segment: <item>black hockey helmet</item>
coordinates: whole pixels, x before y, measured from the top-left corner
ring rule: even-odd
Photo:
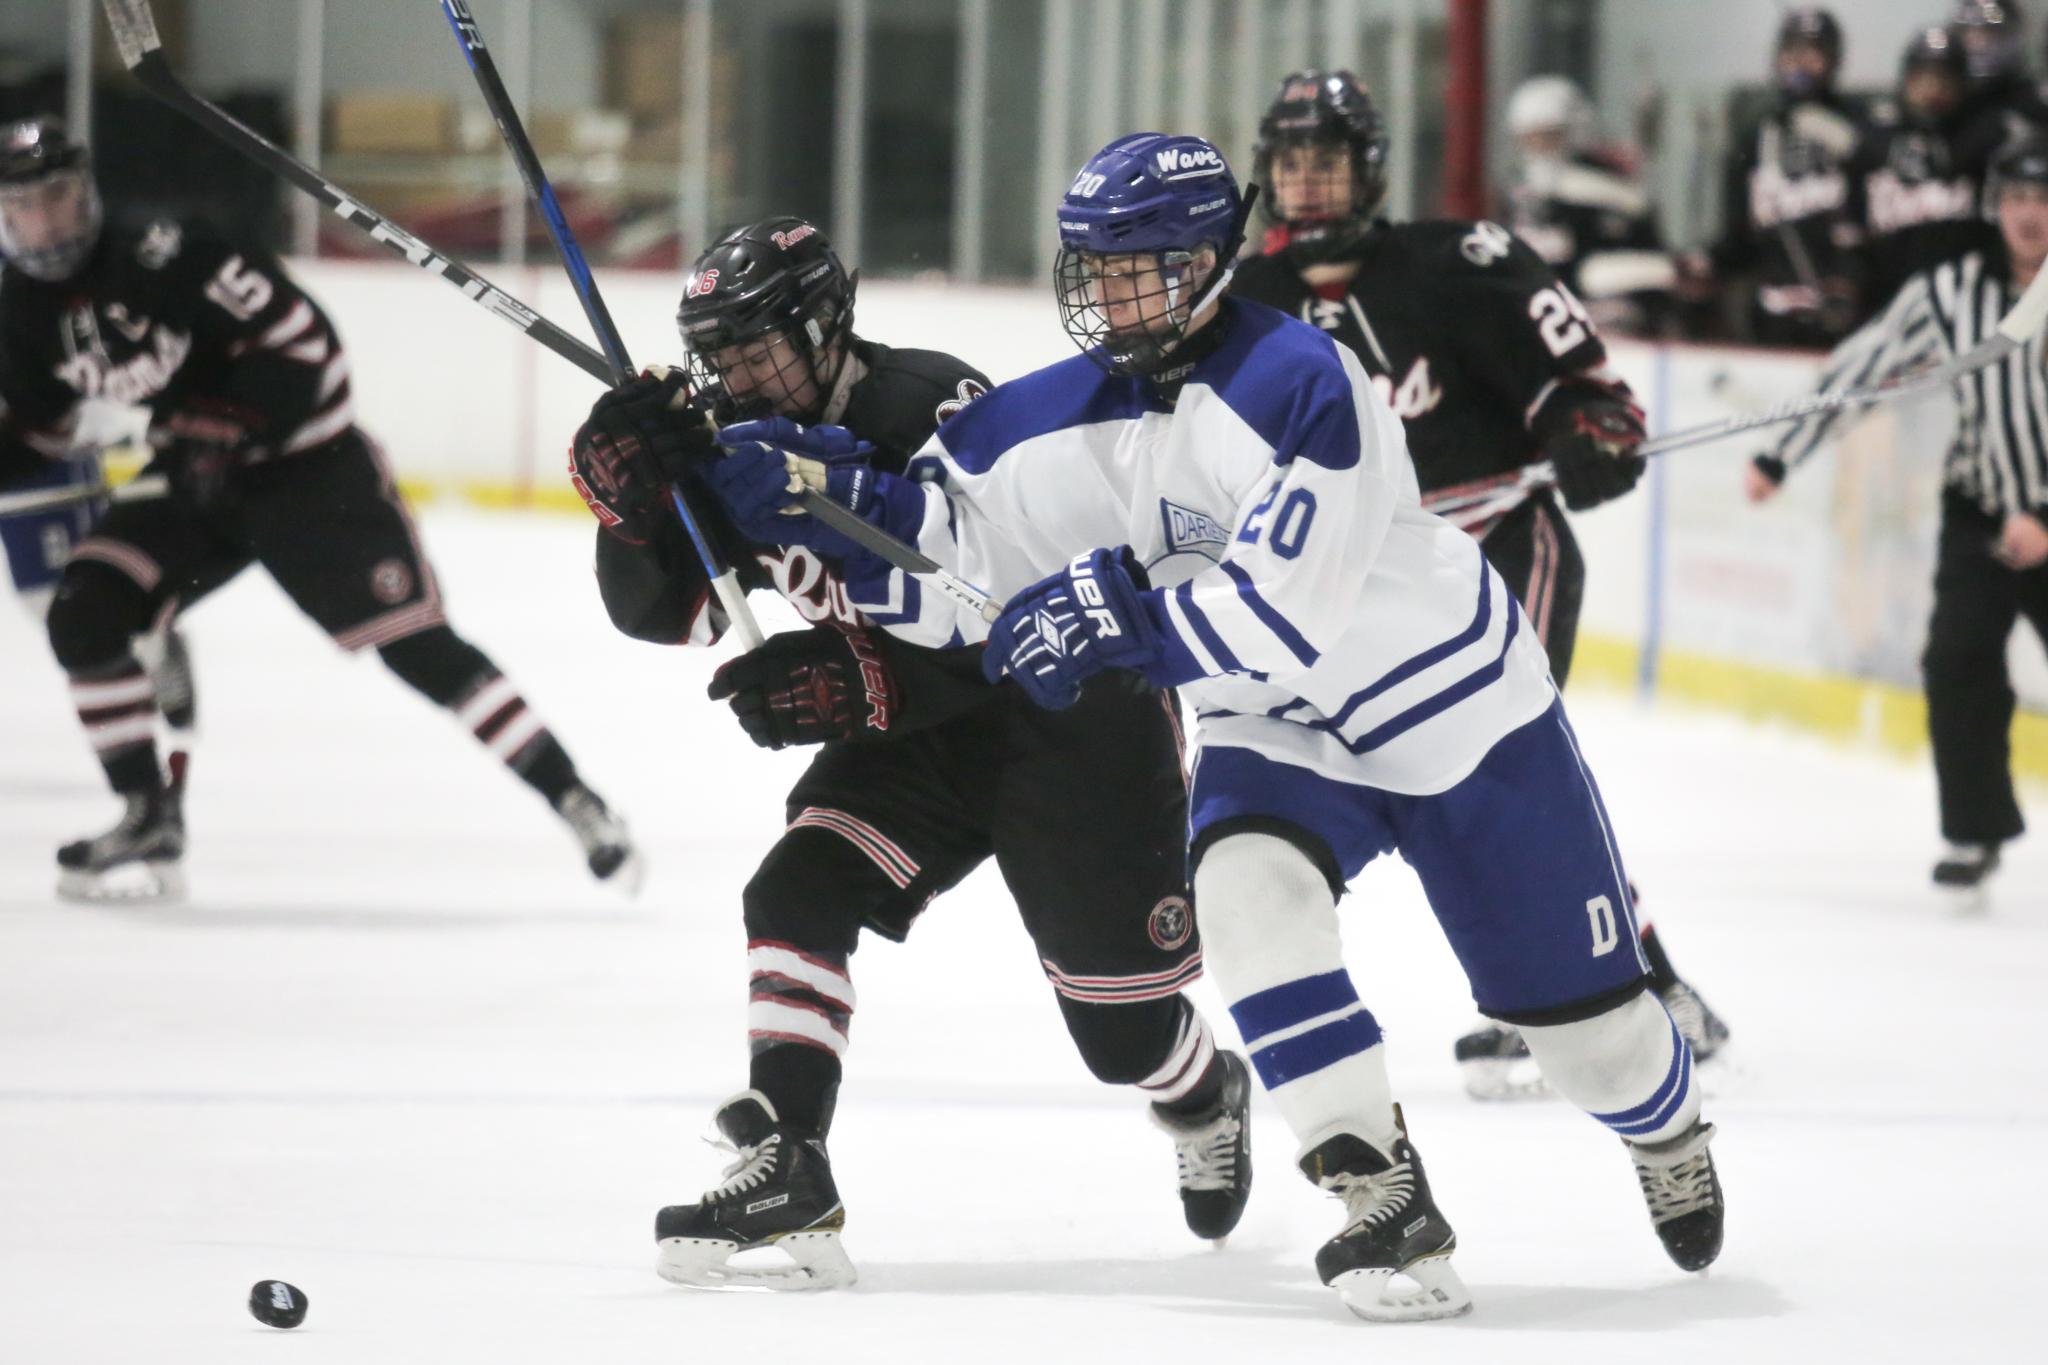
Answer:
[[[2018,183],[2048,187],[2048,136],[2036,134],[2014,142],[1999,153],[1992,163],[1986,196],[1987,202],[1996,205],[2002,186]]]
[[[104,215],[86,149],[68,136],[62,122],[53,118],[31,118],[0,128],[0,256],[25,274],[42,280],[63,280],[75,273],[96,246]]]
[[[1945,117],[1960,103],[1968,83],[1968,72],[1962,47],[1948,27],[1936,26],[1921,30],[1910,40],[1901,57],[1900,76],[1900,103],[1910,118],[1921,121],[1935,121]],[[1915,76],[1935,75],[1948,83],[1950,93],[1944,96],[1941,108],[1917,107],[1909,96],[1908,84]]]
[[[1960,0],[1948,27],[1962,52],[1972,85],[1996,84],[2021,73],[2025,61],[2022,30],[2024,19],[2015,0]]]
[[[1842,63],[1844,46],[1842,27],[1830,11],[1820,6],[1803,6],[1788,11],[1779,25],[1774,46],[1774,80],[1781,93],[1795,97],[1803,97],[1831,90]],[[1816,77],[1799,68],[1787,68],[1781,61],[1788,51],[1798,47],[1810,48],[1822,55],[1825,65],[1823,73]]]
[[[1335,258],[1364,234],[1385,197],[1388,139],[1383,119],[1365,86],[1349,71],[1302,70],[1288,75],[1260,122],[1252,172],[1268,219],[1287,227],[1287,255],[1299,265]],[[1292,213],[1274,190],[1273,171],[1277,153],[1295,148],[1331,148],[1348,152],[1349,194],[1346,206],[1312,214]]]
[[[847,272],[822,231],[804,219],[784,214],[728,231],[696,260],[686,282],[676,319],[686,350],[692,392],[707,397],[720,421],[728,422],[752,416],[781,415],[807,423],[822,416],[848,353],[857,276]]]

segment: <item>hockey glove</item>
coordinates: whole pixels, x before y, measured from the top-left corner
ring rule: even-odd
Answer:
[[[754,540],[779,544],[802,544],[840,562],[856,560],[866,553],[857,545],[802,511],[800,500],[806,491],[822,494],[870,522],[906,539],[913,538],[922,518],[923,496],[913,483],[872,468],[873,447],[845,429],[826,425],[803,427],[785,418],[778,417],[726,426],[717,437],[730,453],[706,471],[704,479],[744,533]]]
[[[1585,510],[1630,492],[1648,467],[1646,459],[1635,452],[1646,437],[1639,411],[1625,403],[1602,400],[1573,409],[1567,426],[1545,445],[1544,454],[1554,465],[1558,489],[1568,510]]]
[[[727,701],[743,729],[756,744],[768,750],[830,741],[886,737],[900,705],[897,684],[871,631],[821,626],[772,636],[760,647],[725,663],[715,674],[708,692],[713,701]]]
[[[1150,588],[1145,573],[1128,546],[1115,550],[1099,549],[1076,557],[1066,568],[1013,596],[990,632],[982,663],[984,676],[994,683],[1007,671],[1040,707],[1063,710],[1078,701],[1083,681],[1108,668],[1151,669],[1161,661],[1160,638],[1140,596]]]
[[[648,372],[600,397],[576,434],[570,450],[570,481],[603,528],[627,543],[643,544],[667,506],[667,487],[696,465],[708,462],[717,454],[708,414],[688,405],[683,371]]]
[[[247,462],[262,456],[243,414],[228,404],[195,402],[166,415],[151,428],[150,441],[160,451],[172,496],[195,509],[207,512],[221,511],[233,503],[237,473]]]

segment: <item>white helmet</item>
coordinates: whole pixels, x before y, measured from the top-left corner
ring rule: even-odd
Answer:
[[[1574,82],[1562,76],[1547,75],[1529,78],[1515,90],[1507,105],[1506,122],[1510,134],[1520,136],[1554,128],[1564,129],[1570,140],[1576,141],[1585,135],[1591,120],[1591,108],[1584,94]]]

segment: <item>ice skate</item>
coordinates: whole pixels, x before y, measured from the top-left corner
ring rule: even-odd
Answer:
[[[1248,1200],[1252,1177],[1249,1143],[1249,1100],[1252,1087],[1245,1062],[1233,1052],[1219,1052],[1225,1073],[1220,1096],[1212,1110],[1196,1115],[1180,1115],[1156,1103],[1151,1106],[1153,1122],[1173,1138],[1176,1150],[1180,1196],[1187,1225],[1197,1235],[1220,1243],[1238,1224]]]
[[[181,864],[184,847],[184,832],[178,790],[168,786],[153,791],[126,795],[126,809],[119,823],[101,835],[64,844],[56,854],[60,870],[58,893],[64,899],[93,903],[169,902],[182,898],[185,888]]]
[[[1710,1123],[1699,1121],[1677,1138],[1654,1144],[1626,1143],[1657,1234],[1674,1263],[1689,1271],[1703,1271],[1717,1258],[1722,1246],[1725,1205],[1709,1146],[1716,1130]]]
[[[1373,1322],[1422,1321],[1456,1316],[1471,1310],[1471,1297],[1450,1261],[1456,1247],[1455,1233],[1434,1205],[1419,1158],[1409,1141],[1397,1106],[1397,1137],[1388,1156],[1354,1133],[1339,1132],[1306,1153],[1299,1162],[1303,1172],[1314,1184],[1344,1199],[1347,1219],[1345,1229],[1318,1249],[1316,1271],[1355,1315]]]
[[[1487,1101],[1541,1099],[1552,1095],[1520,1031],[1511,1025],[1483,1019],[1480,1026],[1458,1039],[1453,1050],[1467,1093],[1473,1098]]]
[[[570,827],[583,847],[592,875],[636,897],[644,883],[645,867],[623,821],[587,786],[579,782],[568,788],[555,803],[555,810]]]
[[[1951,843],[1932,871],[1932,882],[1946,892],[1963,908],[1976,908],[1987,900],[1989,881],[2000,865],[2000,846],[1997,842],[1983,843]]]
[[[1691,1050],[1696,1063],[1705,1063],[1711,1060],[1731,1036],[1728,1027],[1693,988],[1683,981],[1675,981],[1658,993],[1659,998]]]
[[[845,1219],[822,1140],[782,1124],[766,1096],[750,1089],[722,1105],[715,1121],[738,1159],[724,1171],[724,1180],[695,1204],[666,1207],[656,1216],[657,1274],[671,1282],[692,1287],[722,1289],[817,1290],[850,1285],[857,1275],[840,1242]],[[733,1265],[735,1255],[768,1248],[783,1253],[786,1261]]]

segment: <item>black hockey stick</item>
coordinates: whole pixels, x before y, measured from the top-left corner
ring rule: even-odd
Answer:
[[[1806,395],[1757,413],[1739,414],[1666,433],[1639,446],[1638,453],[1647,457],[1718,440],[1727,436],[1837,410],[1871,406],[1910,394],[1946,385],[2001,361],[2048,327],[2048,268],[2040,270],[1997,325],[1993,335],[1956,358],[1874,385]],[[1424,509],[1443,515],[1466,512],[1499,500],[1508,506],[1527,490],[1555,483],[1555,467],[1545,460],[1468,489],[1445,490],[1434,499],[1424,497]]]
[[[164,59],[148,0],[101,0],[124,63],[148,91],[258,163],[330,206],[335,213],[412,263],[447,280],[473,300],[605,384],[615,383],[615,368],[590,347],[456,261],[438,253],[329,182],[281,148],[184,86]],[[750,649],[763,638],[731,570],[723,566],[674,489],[671,495],[730,620]]]
[[[540,210],[589,322],[598,336],[619,383],[634,373],[621,339],[521,121],[509,97],[466,0],[441,0],[441,5],[504,140]],[[992,622],[1000,615],[1001,604],[947,571],[930,558],[817,491],[806,487],[799,498],[804,511],[881,559],[928,582]],[[682,513],[694,539],[698,533],[687,512]]]

